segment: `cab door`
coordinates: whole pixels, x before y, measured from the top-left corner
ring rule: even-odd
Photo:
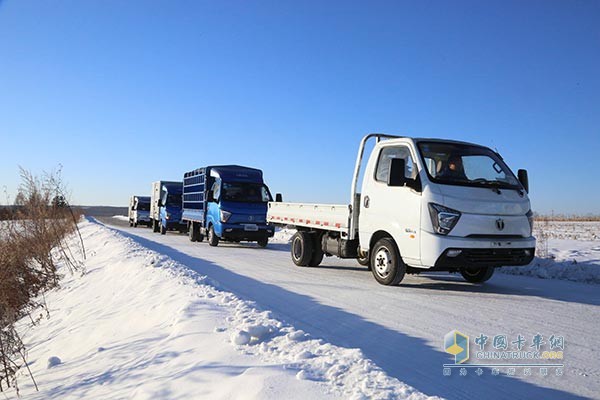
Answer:
[[[391,187],[387,185],[391,159],[400,158],[405,160],[405,177],[419,180],[415,159],[408,146],[395,144],[376,148],[367,167],[363,182],[359,220],[359,233],[362,246],[366,247],[375,232],[384,231],[391,235],[397,245],[404,262],[410,264],[420,264],[420,230],[421,192],[408,186],[396,187]]]

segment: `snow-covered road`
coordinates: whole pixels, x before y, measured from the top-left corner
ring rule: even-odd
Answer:
[[[207,243],[192,243],[183,235],[172,233],[162,236],[145,229],[112,226],[146,247],[164,254],[198,272],[219,282],[224,289],[255,302],[263,309],[273,311],[278,318],[330,343],[343,347],[358,348],[388,374],[427,394],[451,398],[488,399],[496,398],[531,399],[599,398],[600,394],[600,292],[597,285],[497,274],[483,287],[462,282],[461,277],[447,274],[407,276],[400,287],[384,287],[377,284],[368,270],[355,262],[327,258],[319,268],[297,268],[290,260],[288,244],[274,243],[264,250],[250,244],[244,245],[221,244],[218,248],[209,247]],[[540,376],[535,370],[531,376],[492,376],[488,371],[478,377],[471,369],[467,377],[459,376],[457,369],[450,378],[443,376],[443,364],[454,362],[442,349],[443,335],[455,329],[474,336],[484,333],[490,336],[502,334],[514,339],[520,334],[528,338],[540,332],[546,338],[553,334],[565,337],[564,376]]]

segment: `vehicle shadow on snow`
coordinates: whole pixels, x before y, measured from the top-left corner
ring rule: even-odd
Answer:
[[[516,296],[529,296],[546,298],[560,301],[596,305],[600,305],[600,295],[594,285],[584,285],[575,282],[543,279],[532,277],[504,274],[496,272],[494,276],[487,282],[483,284],[472,284],[464,281],[459,274],[444,274],[430,273],[420,274],[419,277],[427,280],[420,279],[419,283],[412,283],[406,279],[401,283],[401,287],[409,287],[413,289],[434,290],[450,292],[502,294]]]
[[[373,361],[388,374],[426,394],[467,399],[497,398],[528,399],[534,398],[547,399],[577,399],[584,398],[574,394],[555,389],[541,387],[531,383],[504,376],[490,376],[489,372],[481,377],[459,377],[457,373],[450,377],[442,377],[442,365],[453,362],[451,356],[429,345],[423,340],[388,328],[341,309],[320,303],[311,297],[293,292],[272,284],[265,283],[233,272],[219,265],[181,252],[169,246],[123,231],[118,231],[123,235],[150,249],[168,256],[199,274],[206,275],[219,283],[221,289],[235,293],[240,297],[253,301],[260,307],[273,312],[275,317],[309,333],[315,338],[320,338],[329,343],[346,348],[359,348],[365,356]]]

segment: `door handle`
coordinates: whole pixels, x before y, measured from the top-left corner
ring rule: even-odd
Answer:
[[[364,208],[369,208],[370,204],[370,200],[369,196],[365,196],[364,201]]]

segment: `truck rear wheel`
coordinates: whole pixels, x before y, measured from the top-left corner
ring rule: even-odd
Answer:
[[[313,253],[308,266],[316,267],[320,265],[324,257],[324,253],[322,247],[321,241],[323,235],[316,233],[311,234],[313,241]]]
[[[268,237],[264,237],[266,238],[259,239],[257,242],[258,246],[262,248],[266,248],[268,244]]]
[[[392,239],[388,238],[381,238],[375,245],[370,252],[371,256],[371,262],[372,272],[377,282],[383,285],[391,286],[398,285],[403,279],[406,272],[406,266],[402,260],[396,245]]]
[[[465,280],[471,283],[481,283],[485,282],[491,278],[494,272],[494,267],[485,267],[481,268],[464,268],[459,271]]]
[[[370,266],[370,258],[369,253],[363,252],[359,250],[359,255],[357,258],[357,260],[360,265],[369,267],[369,271],[371,269]]]
[[[210,246],[214,247],[218,246],[219,240],[214,231],[214,227],[211,225],[208,232],[208,242]]]
[[[188,231],[188,236],[190,241],[192,242],[196,242],[198,241],[198,237],[200,233],[199,230],[199,226],[196,224],[192,222],[191,221]]]
[[[313,255],[314,245],[312,236],[309,232],[299,231],[292,237],[291,246],[291,253],[292,259],[295,265],[300,266],[308,266],[311,261]]]

